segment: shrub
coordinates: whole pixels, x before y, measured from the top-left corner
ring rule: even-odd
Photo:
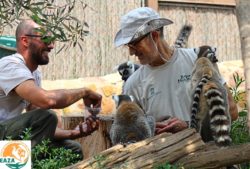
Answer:
[[[51,146],[50,145],[50,141],[48,140],[43,140],[42,143],[37,145],[33,148],[31,153],[32,157],[32,168],[35,169],[58,169],[71,165],[80,161],[80,159],[79,154],[76,154],[71,151],[73,150],[62,148],[64,147],[58,148]],[[20,137],[24,140],[31,140],[31,128],[26,128],[22,135]],[[11,140],[11,137],[9,137],[8,140]]]
[[[39,145],[35,146],[32,150],[32,168],[37,169],[59,169],[73,164],[79,161],[79,155],[72,152],[72,150],[63,148],[57,148],[49,146],[50,141],[49,140],[45,140]]]
[[[237,120],[232,123],[231,132],[232,141],[234,145],[250,142],[250,137],[247,123],[248,119],[248,113],[246,107],[245,98],[241,96],[244,96],[246,92],[239,89],[240,86],[245,80],[236,73],[233,76],[235,84],[235,86],[234,87],[230,87],[230,90],[236,103],[243,101],[245,108],[239,112],[239,116]],[[245,164],[241,164],[241,169],[250,169],[250,163],[243,163]]]

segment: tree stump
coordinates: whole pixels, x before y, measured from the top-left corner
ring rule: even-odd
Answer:
[[[112,122],[112,116],[108,116],[98,115],[98,116],[100,120],[100,124],[98,130],[94,132],[90,135],[86,137],[81,137],[83,138],[76,139],[82,146],[83,153],[84,159],[91,157],[111,147],[111,142],[109,136],[109,132]],[[80,122],[84,122],[84,117],[82,116],[69,116],[71,117],[66,116],[62,116],[62,125],[64,129],[74,129]]]

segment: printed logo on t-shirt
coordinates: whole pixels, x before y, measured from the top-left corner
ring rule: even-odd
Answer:
[[[152,86],[149,90],[150,95],[154,95],[155,91],[154,93],[154,88]]]
[[[148,94],[147,100],[148,100],[157,95],[161,93],[160,91],[155,91],[155,88],[152,86],[154,85],[150,86],[149,85]]]
[[[178,83],[186,82],[190,80],[191,80],[191,75],[181,75],[179,79],[178,78]]]

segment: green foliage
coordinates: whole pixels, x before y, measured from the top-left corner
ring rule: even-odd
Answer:
[[[97,155],[93,157],[92,160],[94,160],[90,162],[90,165],[92,169],[107,169],[110,167],[106,168],[108,167],[105,167],[106,160],[106,156],[101,155]],[[112,165],[112,169],[130,169],[131,167],[130,168],[127,162],[123,162],[123,163],[114,164]]]
[[[250,136],[248,131],[247,120],[247,113],[246,109],[243,109],[243,110],[239,112],[239,116],[237,120],[232,123],[231,132],[231,136],[234,144],[238,144],[245,143],[250,141]],[[239,88],[245,80],[236,73],[236,74],[233,75],[235,85],[234,87],[230,87],[230,90],[236,103],[243,100],[245,98],[242,98],[241,94],[244,93],[245,93],[245,91],[241,91]]]
[[[34,146],[36,147],[32,149],[32,168],[37,169],[59,169],[73,164],[79,161],[79,155],[72,152],[73,151],[68,149],[62,148],[57,148],[49,146],[50,141],[48,140],[44,140],[40,145]]]
[[[27,128],[23,131],[23,135],[20,136],[22,140],[31,140],[31,128]]]
[[[245,93],[245,91],[241,91],[239,88],[241,84],[245,81],[242,77],[240,77],[238,73],[234,73],[236,74],[233,74],[233,77],[235,85],[236,86],[232,87],[229,88],[231,92],[236,103],[243,99],[242,96],[243,93]]]
[[[7,136],[5,140],[13,140],[11,136]]]
[[[73,164],[81,160],[79,154],[76,154],[71,151],[73,150],[62,148],[64,147],[58,148],[50,146],[50,141],[48,140],[43,140],[40,145],[35,146],[32,150],[32,168],[35,169],[59,169]],[[31,138],[31,128],[26,128],[22,135],[19,137],[23,140],[30,140]],[[8,140],[11,140],[11,137],[9,137]]]
[[[250,142],[250,136],[248,130],[247,120],[248,120],[247,114],[248,114],[246,110],[241,110],[243,111],[239,112],[239,118],[235,121],[232,123],[231,132],[232,143],[236,145],[245,143]],[[250,163],[245,163],[240,165],[241,167],[241,169],[250,169]]]
[[[46,40],[46,42],[51,41],[57,40],[63,42],[69,42],[67,47],[74,46],[78,45],[81,50],[81,46],[80,42],[84,40],[84,36],[88,35],[89,31],[88,30],[88,24],[83,20],[78,19],[73,13],[75,6],[81,6],[83,11],[84,11],[87,6],[82,0],[65,0],[65,4],[59,6],[55,5],[54,0],[46,0],[48,1],[40,0],[27,0],[23,1],[19,0],[5,0],[0,2],[0,34],[6,26],[12,27],[16,24],[18,20],[22,19],[23,16],[28,16],[41,26],[47,29],[40,30],[43,34],[47,34],[48,32],[52,32],[52,38]]]
[[[179,165],[172,165],[167,162],[166,163],[159,165],[153,168],[156,169],[185,169]]]
[[[240,144],[250,142],[250,136],[248,131],[247,120],[247,111],[245,110],[241,110],[243,111],[239,112],[239,118],[237,120],[232,123],[231,132],[231,136],[234,144]]]
[[[96,163],[95,165],[93,164],[91,164],[91,167],[97,169],[106,169],[103,163],[104,163],[106,159],[107,158],[101,155],[97,155],[93,157],[93,160],[97,162]]]
[[[233,144],[237,145],[240,144],[250,142],[250,137],[248,129],[247,120],[248,122],[248,113],[246,109],[246,104],[244,109],[239,112],[239,116],[237,120],[232,123],[231,132],[231,136]],[[233,75],[235,85],[234,87],[230,87],[230,90],[236,103],[243,100],[242,94],[246,92],[245,91],[241,91],[239,88],[241,84],[245,81],[242,77],[239,77],[238,73],[237,73]],[[245,163],[240,165],[241,167],[241,169],[250,169],[250,163]]]

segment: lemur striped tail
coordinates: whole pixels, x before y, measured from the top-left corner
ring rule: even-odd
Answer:
[[[204,75],[203,76],[201,80],[195,89],[193,97],[193,101],[191,109],[191,119],[190,126],[191,128],[195,128],[198,132],[199,131],[197,123],[197,119],[196,117],[197,113],[199,110],[199,105],[201,92],[204,84],[209,80],[209,76],[206,74]]]
[[[209,107],[210,123],[210,125],[214,138],[215,141],[218,146],[222,147],[230,145],[231,141],[232,141],[230,135],[230,120],[226,115],[226,111],[225,102],[223,99],[222,94],[218,89],[216,85],[208,82],[204,88],[205,92],[205,97],[207,98],[207,102]]]
[[[184,25],[181,29],[177,38],[175,42],[174,47],[179,48],[186,48],[187,46],[187,42],[192,30],[192,26],[190,25]]]

